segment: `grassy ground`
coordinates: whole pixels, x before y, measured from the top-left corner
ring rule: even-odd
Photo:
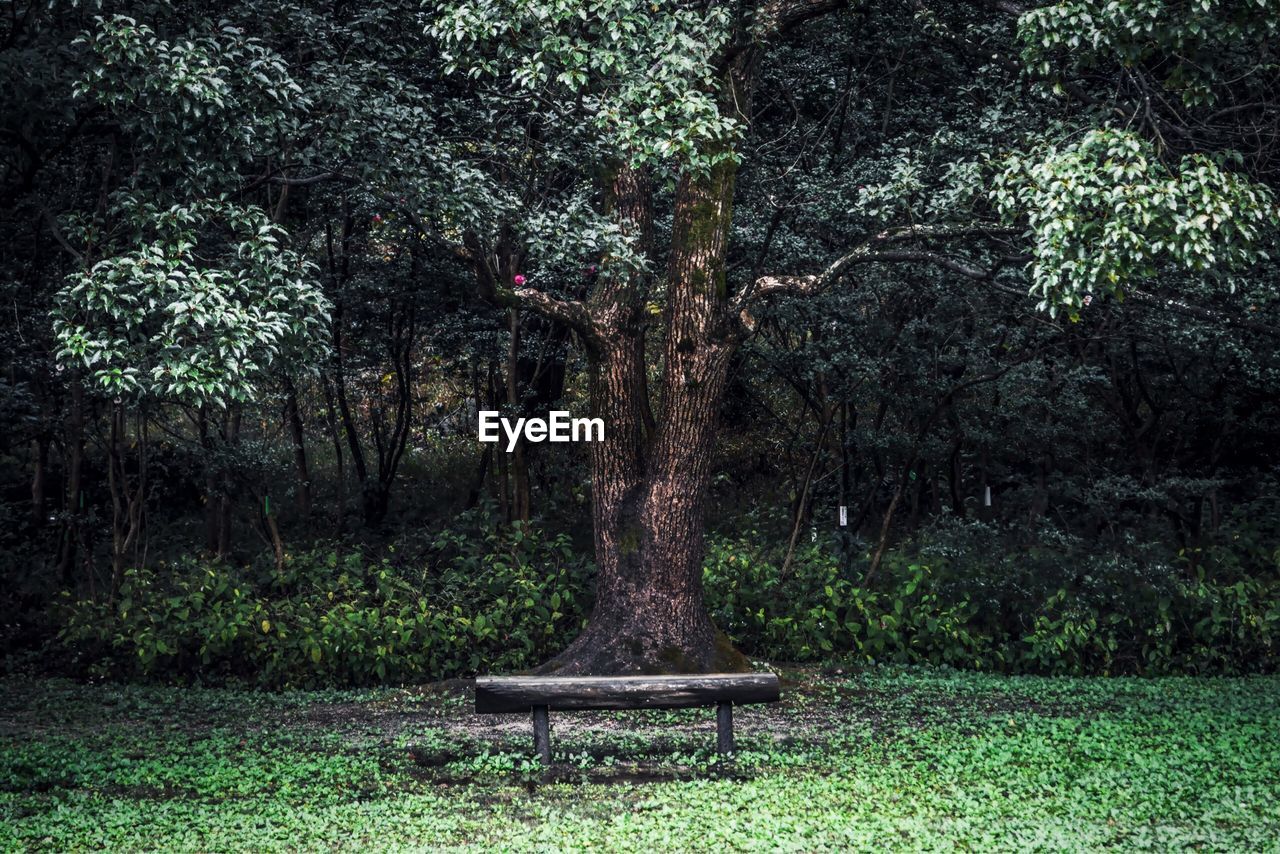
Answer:
[[[740,754],[732,763],[715,763],[713,710],[552,715],[555,766],[545,771],[529,759],[530,726],[525,716],[475,717],[465,684],[373,692],[269,694],[16,680],[0,681],[0,849],[312,849],[325,847],[534,849],[585,847],[631,850],[706,849],[989,849],[1198,848],[1237,851],[1280,850],[1280,678],[1143,680],[1007,678],[934,671],[881,671],[837,676],[787,670],[782,704],[736,710]]]

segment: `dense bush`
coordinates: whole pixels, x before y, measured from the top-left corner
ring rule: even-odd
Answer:
[[[704,575],[716,623],[746,649],[768,658],[809,661],[854,655],[869,661],[932,661],[960,667],[988,667],[994,647],[991,638],[973,631],[976,609],[966,596],[946,602],[940,598],[929,567],[917,564],[903,565],[883,579],[884,588],[876,590],[859,586],[843,575],[838,565],[824,550],[812,545],[799,551],[785,576],[779,570],[781,562],[757,545],[760,539],[751,535],[713,543]]]
[[[707,590],[717,623],[748,651],[771,658],[813,661],[840,657],[865,662],[931,663],[991,670],[1045,673],[1239,673],[1275,671],[1280,663],[1280,581],[1275,554],[1243,531],[1231,537],[1232,548],[1219,546],[1161,561],[1150,547],[1134,548],[1135,554],[1090,555],[1078,541],[1041,539],[1038,547],[1017,552],[1000,539],[1003,532],[994,526],[966,523],[941,526],[888,558],[872,590],[858,584],[859,571],[846,575],[825,549],[812,545],[798,552],[784,577],[777,553],[760,546],[765,539],[754,533],[713,542],[706,567]]]
[[[1007,529],[975,522],[943,523],[889,555],[870,587],[862,582],[863,562],[843,566],[818,542],[800,549],[787,569],[771,538],[754,531],[711,539],[705,570],[707,599],[716,623],[747,653],[772,660],[947,664],[959,668],[1042,673],[1238,673],[1275,671],[1280,660],[1280,575],[1271,541],[1238,520],[1226,546],[1165,556],[1153,547],[1136,545],[1122,554],[1091,554],[1083,542],[1046,533],[1020,552],[1009,545]],[[242,680],[270,686],[356,685],[438,679],[484,671],[516,671],[543,662],[570,640],[582,624],[588,603],[589,563],[572,549],[567,538],[519,526],[496,532],[477,515],[431,537],[422,556],[400,561],[397,552],[375,561],[358,552],[317,551],[290,557],[283,575],[268,566],[242,568],[189,561],[148,571],[131,571],[116,603],[69,599],[57,610],[63,648],[82,672],[136,678]]]
[[[571,638],[582,623],[583,562],[572,554],[564,537],[548,538],[516,528],[481,538],[448,531],[435,541],[437,562],[426,571],[408,572],[385,559],[373,562],[359,553],[312,552],[289,559],[285,573],[187,562],[153,571],[130,570],[117,602],[69,601],[62,606],[62,642],[78,667],[94,674],[221,681],[231,677],[269,686],[357,685],[445,678],[485,670],[517,669],[549,656]]]

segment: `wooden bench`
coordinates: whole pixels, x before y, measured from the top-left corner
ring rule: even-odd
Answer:
[[[779,679],[774,673],[729,674],[681,676],[558,677],[515,676],[505,677],[477,677],[475,688],[475,710],[479,715],[530,711],[532,715],[535,751],[545,765],[551,762],[549,711],[645,709],[672,709],[715,705],[717,709],[717,749],[722,756],[734,750],[732,708],[735,704],[774,702],[780,697]]]

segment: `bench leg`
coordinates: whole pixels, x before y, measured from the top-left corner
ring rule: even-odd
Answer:
[[[733,753],[734,745],[732,703],[728,702],[722,702],[717,705],[717,750],[722,757]]]
[[[551,765],[551,754],[549,724],[549,708],[545,706],[533,706],[532,711],[534,742],[534,750],[544,765]]]

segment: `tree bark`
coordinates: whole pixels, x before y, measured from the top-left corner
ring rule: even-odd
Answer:
[[[705,551],[703,523],[728,364],[736,342],[724,323],[726,292],[724,265],[734,177],[732,161],[723,161],[706,175],[685,177],[678,186],[671,258],[668,268],[663,413],[654,430],[648,404],[641,284],[634,275],[622,282],[605,281],[593,297],[591,310],[596,326],[588,344],[593,415],[606,421],[605,441],[592,444],[593,515],[598,576],[595,605],[588,626],[578,639],[540,671],[569,674],[687,673],[746,669],[746,660],[714,627],[703,603],[702,570]],[[618,219],[643,236],[650,223],[648,184],[630,169],[622,168],[611,190]]]

